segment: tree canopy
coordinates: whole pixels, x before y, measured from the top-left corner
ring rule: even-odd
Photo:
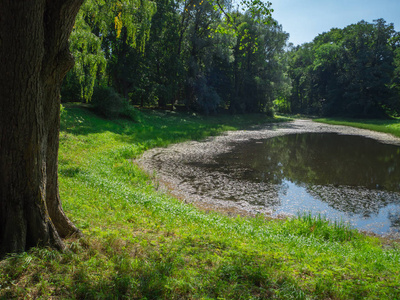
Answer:
[[[234,9],[231,2],[194,0],[156,0],[152,2],[115,1],[86,1],[79,14],[71,38],[71,50],[77,58],[77,64],[64,83],[62,96],[64,101],[91,100],[95,89],[112,89],[124,98],[125,102],[135,105],[165,107],[183,106],[205,114],[215,113],[222,108],[228,108],[235,112],[271,112],[272,101],[282,85],[288,82],[284,74],[285,66],[278,62],[284,51],[288,36],[276,22],[271,19],[270,2],[244,1],[241,8]],[[133,12],[125,12],[125,6],[134,7]],[[249,90],[255,92],[249,97],[243,95]],[[98,100],[95,96],[92,102],[95,106]],[[116,103],[116,99],[108,101]]]
[[[271,16],[270,3],[242,1],[241,10],[229,1],[184,0],[124,1],[120,0],[98,1],[88,0],[80,11],[71,38],[71,49],[77,60],[76,66],[68,76],[63,88],[63,101],[91,101],[95,89],[101,90],[96,95],[109,94],[113,97],[93,97],[93,104],[107,115],[116,115],[108,111],[125,111],[129,105],[166,108],[184,107],[205,114],[212,114],[225,109],[233,113],[254,112],[265,112],[271,114],[275,111],[331,116],[364,117],[375,117],[396,116],[400,114],[400,70],[399,33],[394,30],[393,24],[387,24],[382,18],[371,23],[361,21],[342,29],[335,28],[316,37],[312,42],[295,47],[286,45],[289,36]]]
[[[287,98],[282,108],[292,112],[297,112],[330,116],[367,117],[381,117],[400,114],[399,100],[399,48],[400,44],[399,33],[394,30],[393,24],[387,24],[382,18],[371,23],[363,21],[356,24],[350,25],[343,29],[333,29],[316,37],[313,42],[290,49],[287,54],[289,69],[289,74],[292,84],[292,91],[291,96]]]

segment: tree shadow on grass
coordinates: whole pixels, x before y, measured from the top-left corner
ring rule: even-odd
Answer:
[[[117,135],[116,140],[125,143],[149,143],[153,146],[165,146],[169,144],[189,140],[201,140],[209,136],[215,136],[229,129],[248,129],[255,124],[260,124],[275,120],[259,114],[243,116],[238,116],[224,115],[205,117],[182,112],[177,113],[165,111],[148,111],[142,114],[140,123],[124,119],[120,119],[110,120],[102,118],[91,111],[88,107],[77,104],[67,104],[61,120],[61,131],[67,133],[74,135],[82,135],[86,136],[92,134],[110,132]]]

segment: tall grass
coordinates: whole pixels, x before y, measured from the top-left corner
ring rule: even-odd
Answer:
[[[344,242],[353,240],[357,236],[358,232],[356,230],[352,229],[350,225],[346,223],[342,220],[338,220],[330,221],[324,216],[320,214],[316,215],[312,215],[311,212],[303,212],[298,214],[296,218],[289,220],[288,223],[292,226],[291,230],[295,231],[302,235],[311,236],[311,235],[320,238],[324,240]]]
[[[400,248],[395,242],[385,247],[380,239],[366,236],[341,224],[333,225],[321,218],[308,215],[286,220],[268,220],[262,215],[253,218],[231,217],[215,212],[204,212],[191,205],[183,203],[165,193],[156,190],[151,177],[134,165],[130,159],[149,148],[189,139],[200,139],[211,134],[218,134],[227,129],[233,130],[261,122],[276,121],[262,116],[221,117],[205,118],[190,115],[152,112],[142,114],[140,123],[127,120],[106,121],[79,107],[65,106],[60,145],[60,191],[66,213],[85,234],[83,238],[66,240],[67,251],[61,253],[51,249],[33,248],[29,252],[10,256],[0,262],[0,299],[24,298],[63,299],[400,299]]]

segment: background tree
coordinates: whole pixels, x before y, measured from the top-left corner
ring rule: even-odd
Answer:
[[[278,97],[278,92],[287,81],[285,66],[281,60],[288,37],[288,34],[282,31],[282,27],[275,21],[269,23],[265,20],[260,22],[252,18],[250,13],[238,14],[235,19],[238,31],[236,43],[233,48],[233,54],[234,60],[232,65],[233,69],[233,78],[232,78],[234,94],[231,99],[230,104],[230,110],[234,112],[272,112],[272,101]]]
[[[393,92],[392,101],[393,105],[391,110],[391,114],[396,116],[400,116],[400,34],[398,33],[396,37],[393,41],[394,55],[394,66],[395,68],[391,83],[391,89]]]
[[[330,116],[365,117],[383,117],[388,114],[395,115],[399,113],[399,99],[397,90],[396,55],[398,47],[398,33],[394,32],[393,24],[387,24],[382,18],[371,23],[363,21],[349,26],[343,29],[334,29],[315,38],[313,42],[294,48],[288,52],[289,72],[293,85],[291,97],[286,98],[292,112],[299,112]]]
[[[243,55],[248,55],[247,61],[265,66],[253,72],[248,79],[253,83],[257,81],[257,99],[253,101],[256,105],[251,109],[249,103],[247,111],[262,111],[271,100],[265,101],[263,97],[272,98],[279,84],[275,84],[279,80],[284,79],[278,60],[278,51],[282,52],[286,38],[281,39],[280,43],[274,45],[275,37],[285,37],[271,26],[266,25],[270,20],[269,3],[264,4],[257,1],[244,3],[249,10],[246,14],[246,21],[254,32],[251,37],[244,42],[244,33],[233,29],[241,24],[236,24],[230,9],[231,3],[227,1],[197,1],[157,0],[153,2],[139,2],[124,0],[94,1],[88,0],[82,8],[72,35],[72,50],[78,58],[78,63],[67,79],[63,91],[63,99],[90,101],[95,86],[107,86],[112,89],[95,95],[114,94],[113,89],[132,104],[154,106],[166,108],[168,104],[172,110],[175,104],[184,105],[189,109],[208,114],[231,105],[236,101],[241,102],[238,107],[245,107],[243,93],[239,96],[232,91],[232,84],[236,84],[236,91],[240,71],[237,67]],[[265,45],[270,43],[269,49],[276,49],[273,51],[262,49],[253,54],[257,47],[251,45],[247,52],[243,51],[243,45],[255,43],[259,37]],[[129,3],[136,6],[136,10],[128,13],[131,18],[124,17],[128,10],[124,7]],[[107,97],[111,101],[109,110],[114,110],[115,103],[120,102],[119,97]],[[270,70],[269,76],[275,78],[273,83],[265,81],[263,77]],[[80,84],[81,96],[73,92]],[[234,55],[235,49],[242,48],[239,56]],[[99,100],[95,98],[93,102],[97,106]],[[142,24],[137,20],[149,20]],[[267,93],[267,84],[271,93]],[[268,60],[269,66],[263,61]],[[241,86],[242,90],[249,88]],[[253,57],[257,57],[257,63]]]
[[[143,52],[145,44],[149,37],[152,16],[155,12],[155,4],[151,1],[123,0],[106,0],[99,1],[87,0],[81,8],[76,21],[71,37],[71,50],[77,62],[72,72],[68,74],[63,91],[63,101],[75,100],[91,101],[95,85],[113,86],[119,93],[127,98],[133,80],[132,75],[136,73],[137,59],[133,56],[137,53],[130,53],[132,49],[140,53]],[[78,84],[80,87],[81,93],[79,98],[72,92]]]

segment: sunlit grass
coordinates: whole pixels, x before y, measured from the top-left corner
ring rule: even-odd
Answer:
[[[314,119],[313,121],[329,124],[336,125],[342,125],[349,126],[381,132],[388,133],[398,137],[400,137],[400,119],[378,120],[364,119],[366,120],[356,119],[352,119],[330,118],[322,118],[318,119]]]
[[[142,113],[140,122],[125,120],[112,121],[101,119],[85,109],[67,106],[63,118],[60,146],[60,190],[64,208],[70,218],[85,234],[84,238],[66,240],[68,251],[62,253],[49,249],[34,248],[28,252],[12,256],[0,262],[0,298],[119,299],[351,299],[400,299],[400,248],[394,243],[384,248],[379,239],[363,235],[341,223],[332,224],[320,216],[303,215],[298,218],[271,221],[262,216],[251,218],[238,216],[232,218],[216,212],[204,212],[157,190],[153,183],[153,178],[134,165],[131,159],[147,149],[189,139],[199,139],[228,130],[238,129],[272,120],[261,115],[233,117],[229,116],[205,118],[191,115],[154,112]]]

